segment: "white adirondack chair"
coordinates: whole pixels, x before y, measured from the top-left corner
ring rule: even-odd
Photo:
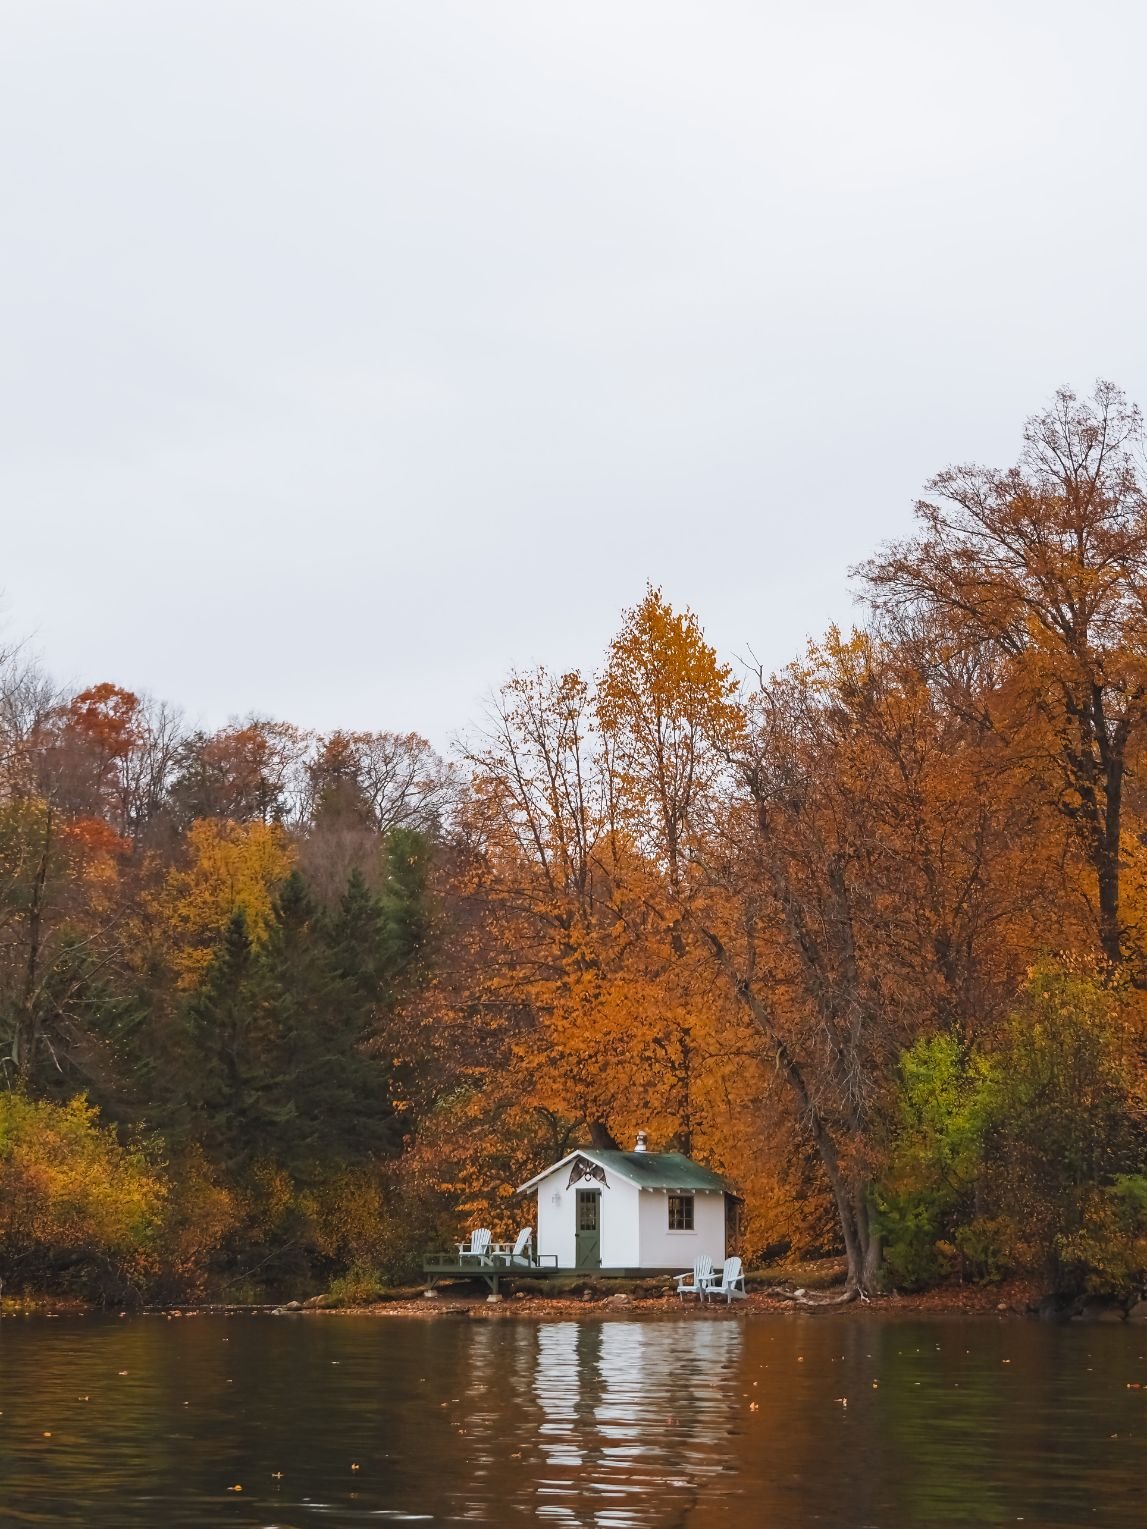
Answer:
[[[742,1261],[740,1257],[732,1256],[725,1260],[719,1279],[710,1280],[702,1293],[704,1298],[710,1299],[723,1295],[729,1305],[734,1298],[745,1298],[746,1294]]]
[[[472,1231],[468,1242],[457,1244],[459,1263],[464,1263],[468,1260],[473,1260],[483,1264],[489,1262],[489,1250],[491,1238],[491,1231],[487,1228],[479,1228]]]
[[[692,1271],[673,1276],[677,1282],[676,1292],[681,1298],[694,1295],[703,1296],[712,1275],[713,1263],[709,1255],[701,1255],[696,1259]]]
[[[533,1230],[529,1226],[520,1230],[515,1243],[512,1248],[507,1244],[496,1246],[491,1250],[494,1262],[509,1269],[540,1269],[544,1267],[558,1268],[558,1259],[556,1254],[541,1254],[535,1251],[532,1245]]]
[[[532,1228],[526,1227],[520,1230],[512,1249],[504,1247],[502,1251],[495,1253],[496,1261],[510,1267],[533,1267],[533,1261],[531,1249],[532,1237]]]

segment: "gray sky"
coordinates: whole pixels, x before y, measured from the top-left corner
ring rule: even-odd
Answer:
[[[613,0],[567,5],[491,0],[0,0],[0,478],[4,619],[67,681],[111,680],[173,699],[209,724],[253,710],[313,726],[417,728],[442,746],[513,665],[591,666],[647,579],[696,609],[717,645],[783,663],[830,620],[852,617],[846,567],[905,526],[922,480],[952,459],[1013,460],[1022,421],[1063,381],[1085,390],[1103,374],[1147,405],[1144,305],[1147,7],[1137,3],[798,4]]]

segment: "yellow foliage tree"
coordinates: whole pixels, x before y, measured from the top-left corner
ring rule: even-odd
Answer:
[[[213,950],[231,918],[239,911],[245,916],[248,935],[256,945],[265,937],[271,915],[275,890],[288,874],[294,862],[294,852],[284,831],[277,825],[255,821],[243,823],[205,819],[193,823],[186,834],[186,863],[168,873],[154,908],[171,948],[173,964],[183,986],[194,987],[209,965]]]
[[[0,1094],[0,1258],[10,1278],[40,1277],[47,1264],[97,1262],[125,1280],[136,1280],[154,1267],[157,1237],[169,1191],[165,1179],[139,1149],[121,1145],[112,1129],[99,1125],[98,1112],[80,1096],[63,1105],[31,1100],[16,1092]]]

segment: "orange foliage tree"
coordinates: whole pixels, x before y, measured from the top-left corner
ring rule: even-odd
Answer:
[[[1022,710],[1025,748],[1053,766],[1051,797],[1074,830],[1076,845],[1091,874],[1090,903],[1099,949],[1110,963],[1142,959],[1142,935],[1128,924],[1120,893],[1125,840],[1123,802],[1128,769],[1147,729],[1147,489],[1135,455],[1143,434],[1141,414],[1112,383],[1100,383],[1089,402],[1062,388],[1051,408],[1027,421],[1020,463],[1006,472],[973,466],[951,467],[930,482],[928,498],[917,505],[920,532],[865,564],[862,570],[877,606],[898,613],[910,612],[943,621],[949,641],[967,652],[991,648],[1008,660],[1008,699]]]

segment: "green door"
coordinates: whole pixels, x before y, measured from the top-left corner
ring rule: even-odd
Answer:
[[[597,1269],[601,1267],[600,1248],[600,1192],[592,1190],[579,1189],[576,1193],[576,1236],[575,1267],[579,1270]]]

